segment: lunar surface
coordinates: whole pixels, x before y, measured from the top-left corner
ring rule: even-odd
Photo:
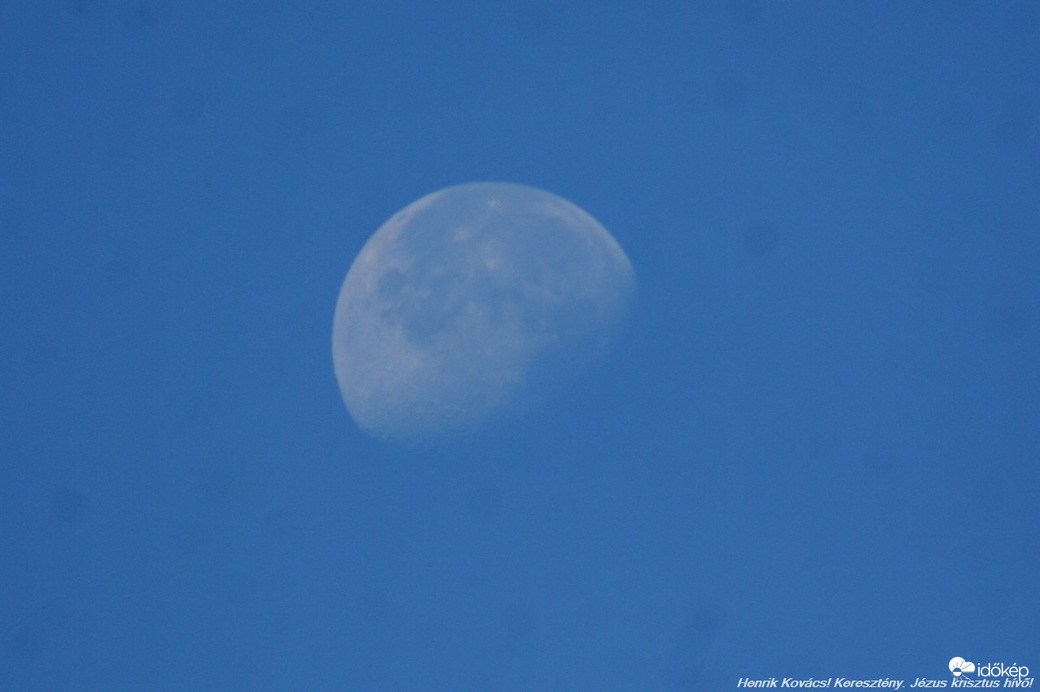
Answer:
[[[352,265],[341,288],[334,316],[332,345],[335,374],[347,408],[358,427],[377,437],[416,446],[440,443],[483,430],[494,423],[530,409],[602,357],[629,314],[635,291],[635,275],[627,256],[609,232],[580,208],[547,192],[516,184],[476,183],[446,188],[416,201],[389,219],[368,241]]]

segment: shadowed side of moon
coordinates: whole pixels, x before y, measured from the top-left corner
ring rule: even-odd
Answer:
[[[628,258],[612,236],[592,217],[569,202],[539,189],[505,183],[477,183],[450,187],[420,199],[393,216],[368,241],[352,265],[339,294],[333,325],[333,359],[338,383],[349,412],[360,428],[376,436],[413,445],[438,443],[481,430],[494,422],[524,411],[600,359],[627,318],[635,293],[635,276]]]

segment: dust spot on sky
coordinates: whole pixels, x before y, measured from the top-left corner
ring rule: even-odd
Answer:
[[[717,681],[709,673],[710,664],[716,658],[715,645],[723,626],[724,614],[720,608],[712,605],[701,605],[692,610],[684,619],[679,628],[666,665],[666,677],[667,689],[681,691],[715,690]]]
[[[86,513],[88,504],[85,496],[82,492],[72,487],[63,485],[57,487],[54,491],[51,498],[51,509],[53,516],[64,523],[73,524],[80,524]]]
[[[291,105],[283,108],[278,115],[277,130],[279,138],[285,143],[290,145],[301,146],[307,143],[315,133],[315,128],[309,113],[302,105]]]
[[[166,0],[139,0],[129,4],[124,11],[122,17],[123,28],[131,35],[140,36],[151,34],[171,15],[171,4]]]
[[[748,96],[748,82],[742,74],[728,74],[717,77],[713,85],[713,97],[716,104],[720,109],[729,112],[735,112],[743,109],[747,102]]]
[[[466,496],[466,507],[472,517],[482,520],[489,520],[499,515],[502,509],[504,502],[502,494],[497,487],[487,484],[482,484],[472,487]]]
[[[529,641],[534,633],[535,629],[535,614],[529,606],[519,601],[513,601],[504,606],[500,614],[500,621],[506,645],[520,645]]]
[[[995,136],[1000,145],[1012,150],[1018,150],[1026,148],[1035,140],[1037,133],[1037,119],[1035,107],[1028,99],[1017,97],[1007,100],[1000,109],[995,126]]]
[[[757,220],[746,224],[742,230],[742,238],[745,250],[750,256],[763,258],[775,255],[779,246],[779,234],[774,225],[765,221]]]
[[[202,520],[185,518],[177,523],[173,528],[171,539],[172,546],[175,552],[181,555],[191,555],[195,556],[204,554],[209,547],[211,537],[209,528]]]
[[[1035,40],[1040,31],[1040,5],[1034,0],[1018,0],[1007,4],[1006,25],[1010,33],[1017,38],[1030,41]]]
[[[128,291],[137,284],[139,273],[138,264],[135,258],[128,255],[119,254],[108,258],[104,263],[102,269],[102,283],[105,289],[110,292],[117,293]]]
[[[44,635],[42,628],[32,623],[23,622],[17,625],[8,637],[6,649],[14,659],[23,663],[31,663],[38,659],[44,648]]]
[[[748,26],[756,24],[760,21],[762,14],[762,5],[760,0],[727,0],[726,5],[726,12],[731,21],[737,24]]]
[[[990,333],[997,341],[1004,343],[1015,342],[1027,335],[1031,329],[1030,319],[1026,311],[1016,304],[1006,304],[990,312],[987,319],[987,326]]]
[[[100,14],[103,9],[101,0],[67,0],[61,4],[63,9],[70,14],[82,19],[87,19],[92,18]]]
[[[206,111],[207,104],[205,95],[199,89],[192,87],[183,87],[175,90],[170,96],[169,107],[170,114],[178,124],[185,127],[194,126],[201,122]]]

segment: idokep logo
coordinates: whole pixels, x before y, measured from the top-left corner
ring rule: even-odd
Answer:
[[[960,657],[953,657],[949,663],[949,668],[955,677],[959,677],[964,673],[971,673],[975,672],[975,666],[971,661],[966,661]]]
[[[990,678],[989,686],[994,686],[1000,684],[992,678],[1005,678],[1004,687],[1011,687],[1032,686],[1034,680],[1030,677],[1030,669],[1026,666],[1021,666],[1015,663],[1010,666],[1002,662],[998,663],[981,663],[977,665],[960,657],[950,659],[949,668],[954,677],[954,686],[958,686],[957,679],[968,673],[972,673],[980,682]]]

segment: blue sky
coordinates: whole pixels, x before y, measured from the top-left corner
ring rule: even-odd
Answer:
[[[176,3],[163,0],[49,0],[0,6],[0,689],[734,689],[738,676],[947,677],[950,657],[1036,667],[1040,550],[1040,6],[1032,2],[528,2]],[[640,280],[632,325],[602,368],[540,412],[484,440],[419,452],[372,441],[352,424],[337,390],[328,346],[339,283],[366,239],[400,207],[449,184],[495,179],[545,188],[593,214],[625,248]]]

